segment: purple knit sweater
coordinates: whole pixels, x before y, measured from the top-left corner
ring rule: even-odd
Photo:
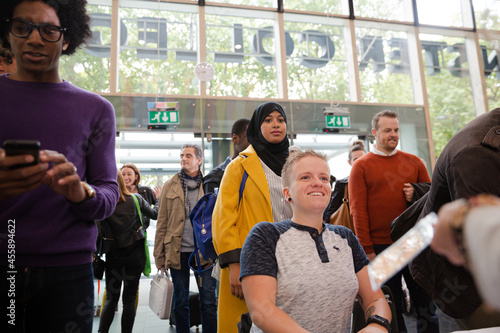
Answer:
[[[79,177],[93,186],[97,193],[97,197],[81,204],[72,204],[62,196],[53,192],[48,186],[43,185],[32,191],[0,202],[0,250],[2,257],[0,264],[7,264],[7,232],[12,235],[12,225],[16,225],[13,237],[15,244],[15,265],[24,266],[61,266],[82,264],[91,262],[91,252],[95,250],[96,236],[97,232],[94,220],[100,220],[112,214],[119,197],[115,156],[115,117],[112,105],[102,97],[79,88],[67,82],[55,83],[19,82],[10,79],[3,74],[0,78],[0,144],[9,139],[39,140],[43,150],[55,150],[62,154],[77,167]]]

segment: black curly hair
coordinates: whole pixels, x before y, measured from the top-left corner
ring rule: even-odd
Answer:
[[[1,58],[8,64],[12,64],[13,62],[13,57],[11,51],[5,48],[0,44],[0,58]]]
[[[4,47],[10,49],[10,44],[7,39],[8,29],[7,19],[11,18],[14,8],[21,3],[27,1],[40,1],[45,3],[56,10],[61,26],[67,29],[64,33],[64,40],[69,43],[68,48],[62,52],[62,54],[69,55],[73,54],[92,34],[89,26],[90,18],[86,11],[87,0],[0,0],[0,41]]]

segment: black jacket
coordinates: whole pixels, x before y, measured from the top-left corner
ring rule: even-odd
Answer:
[[[118,203],[112,215],[98,223],[99,234],[98,239],[98,251],[100,242],[99,238],[103,239],[102,246],[102,252],[106,253],[116,249],[126,247],[144,238],[144,231],[140,221],[135,202],[131,196],[126,196],[126,201]],[[158,213],[158,204],[153,209],[141,195],[136,195],[142,215],[156,220]]]
[[[214,192],[215,188],[219,188],[225,169],[229,164],[231,161],[231,156],[228,156],[225,161],[220,164],[208,173],[203,179],[203,189],[205,194]]]
[[[414,188],[414,193],[412,199],[412,201],[408,203],[409,207],[399,216],[391,222],[391,231],[390,238],[395,242],[415,225],[418,220],[427,199],[427,195],[430,188],[431,183],[411,183]]]
[[[157,204],[158,200],[157,200],[155,195],[151,188],[147,186],[137,185],[137,189],[139,194],[148,202],[150,206],[153,206]],[[147,216],[143,214],[143,220],[144,228],[146,229],[149,227],[150,223],[150,218]]]
[[[461,198],[466,198],[481,193],[488,193],[500,196],[500,109],[495,109],[474,119],[454,136],[445,147],[436,163],[433,174],[431,187],[420,217],[424,216],[432,211],[437,212],[441,206],[451,201]],[[415,280],[429,293],[436,303],[445,313],[454,318],[462,318],[471,314],[482,304],[482,300],[477,291],[472,277],[466,269],[452,265],[443,257],[436,254],[431,249],[427,249],[410,264],[410,270]]]

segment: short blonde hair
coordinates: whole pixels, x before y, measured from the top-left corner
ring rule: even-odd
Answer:
[[[301,159],[307,157],[316,157],[322,159],[329,168],[326,155],[322,153],[309,149],[298,152],[288,157],[282,169],[281,175],[283,187],[289,187],[290,183],[289,175],[293,166]]]

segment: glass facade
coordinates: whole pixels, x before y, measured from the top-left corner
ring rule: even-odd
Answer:
[[[481,29],[500,30],[500,2],[496,1],[486,0],[473,0],[474,12],[475,21],[477,28]]]
[[[432,124],[432,132],[435,144],[435,149],[441,151],[449,138],[455,134],[462,127],[475,117],[470,78],[465,47],[465,39],[461,38],[438,35],[420,35],[423,53],[422,53],[425,70],[425,77]]]
[[[166,133],[200,133],[195,137],[213,154],[223,155],[231,149],[227,139],[232,123],[239,117],[250,116],[255,107],[264,101],[275,100],[284,105],[289,113],[289,133],[294,143],[299,144],[304,137],[304,146],[313,136],[319,150],[323,139],[334,142],[338,138],[364,137],[370,139],[370,118],[376,112],[386,109],[396,110],[401,116],[401,149],[413,152],[427,161],[430,169],[444,146],[455,132],[477,115],[497,106],[500,80],[497,50],[500,37],[498,3],[485,0],[469,0],[417,1],[414,9],[412,0],[324,0],[310,1],[274,0],[200,1],[178,0],[163,1],[149,0],[89,0],[88,9],[91,14],[93,37],[89,44],[71,57],[61,59],[61,76],[79,86],[101,93],[115,105],[120,131],[147,131],[149,123],[147,102],[179,101],[179,124],[166,126]],[[196,79],[194,68],[200,62],[208,62],[214,68],[214,77],[207,82]],[[325,116],[343,113],[349,113],[349,127],[328,128]],[[326,151],[332,156],[339,156],[340,152]],[[219,157],[212,155],[213,163],[219,163]]]
[[[496,103],[497,97],[500,92],[500,79],[499,62],[498,55],[499,45],[499,40],[495,40],[491,41],[485,40],[480,39],[479,42],[481,46],[481,54],[482,60],[484,64],[484,74],[486,82],[486,90],[489,103]]]
[[[412,7],[408,1],[394,0],[354,0],[353,3],[356,17],[376,18],[377,19],[401,21],[414,22]]]
[[[342,14],[349,15],[349,10],[346,1],[340,0],[284,0],[283,3],[285,10],[293,10],[307,12],[313,12],[335,14]]]
[[[287,72],[288,94],[289,98],[294,99],[319,100],[350,100],[349,83],[345,50],[344,27],[338,21],[336,25],[332,20],[321,18],[320,19],[306,15],[299,15],[289,14],[284,17],[285,38],[288,42],[286,47],[287,55]]]
[[[362,101],[372,103],[383,103],[414,104],[414,99],[409,57],[407,36],[405,32],[389,31],[370,28],[360,28],[356,30],[357,48]]]
[[[60,58],[60,62],[59,66],[61,77],[70,82],[82,88],[99,93],[110,93],[111,41],[111,1],[99,1],[97,5],[88,5],[87,9],[91,19],[91,25],[92,37],[85,48],[78,49],[76,53],[68,57],[64,56]]]
[[[230,96],[260,98],[278,98],[277,70],[275,55],[276,40],[273,15],[269,13],[245,10],[237,10],[229,11],[218,8],[209,8],[205,17],[206,21],[206,60],[213,65],[216,75],[207,85],[207,95],[218,96]],[[239,13],[243,16],[235,16]]]
[[[148,7],[137,1],[122,1],[120,5],[120,36],[126,35],[127,42],[119,46],[119,92],[128,93],[134,92],[189,95],[196,94],[198,90],[198,81],[194,79],[194,70],[198,57],[198,43],[197,36],[198,14],[195,6],[170,5],[150,3]]]
[[[418,0],[416,2],[419,22],[421,24],[448,27],[455,27],[472,28],[473,26],[470,13],[471,7],[470,1],[454,0],[441,0],[437,1],[433,0]]]
[[[273,0],[213,0],[210,2],[217,3],[227,4],[238,5],[252,6],[269,7],[276,7],[277,3],[277,1]]]

